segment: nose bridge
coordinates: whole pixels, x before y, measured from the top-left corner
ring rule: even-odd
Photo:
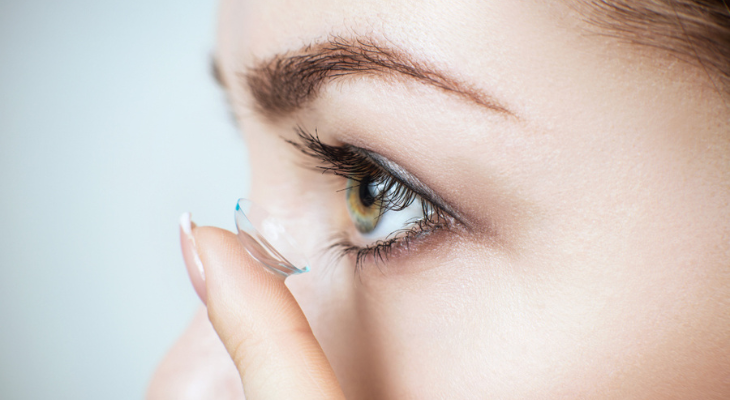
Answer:
[[[302,308],[315,335],[332,366],[343,389],[349,398],[385,398],[377,392],[382,389],[385,381],[381,375],[386,369],[382,363],[385,358],[382,353],[382,330],[372,308],[373,302],[369,301],[359,277],[352,269],[347,267],[347,261],[341,259],[333,264],[321,265],[313,261],[314,266],[311,272],[290,277],[285,281]]]

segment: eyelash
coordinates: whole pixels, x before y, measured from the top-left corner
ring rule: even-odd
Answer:
[[[393,232],[385,238],[365,247],[356,246],[348,239],[346,234],[338,235],[329,249],[339,250],[341,256],[353,255],[357,272],[366,260],[371,259],[377,262],[385,262],[396,249],[407,249],[414,240],[423,238],[439,230],[449,228],[453,219],[443,210],[415,192],[372,160],[364,151],[351,145],[337,146],[328,145],[320,141],[316,129],[313,135],[299,125],[295,129],[299,141],[285,140],[305,155],[319,161],[314,168],[325,173],[339,176],[359,182],[367,176],[383,185],[381,201],[384,206],[382,212],[403,210],[417,200],[421,202],[424,218],[414,222],[410,228],[406,228]]]

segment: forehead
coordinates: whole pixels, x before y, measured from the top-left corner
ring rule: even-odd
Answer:
[[[425,60],[437,70],[447,71],[448,75],[491,94],[534,126],[555,127],[557,123],[578,118],[595,123],[599,119],[615,119],[620,113],[628,121],[641,118],[643,98],[661,99],[669,107],[678,93],[696,90],[705,77],[672,59],[657,57],[654,51],[640,48],[609,35],[598,34],[596,27],[588,22],[572,1],[543,2],[534,0],[459,0],[439,2],[383,0],[250,0],[246,1],[222,0],[219,15],[217,58],[235,104],[250,105],[250,98],[241,79],[242,73],[260,61],[324,41],[332,36],[349,37],[363,36],[386,42],[416,59]]]

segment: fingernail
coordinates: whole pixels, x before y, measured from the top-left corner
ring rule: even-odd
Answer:
[[[180,220],[180,225],[181,233],[180,237],[183,256],[188,274],[192,284],[197,294],[203,303],[207,305],[207,294],[205,282],[205,274],[203,265],[197,251],[194,237],[192,233],[193,225],[190,212],[186,212],[181,215]]]

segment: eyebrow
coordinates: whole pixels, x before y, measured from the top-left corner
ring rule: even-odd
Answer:
[[[255,101],[255,109],[263,115],[272,119],[290,114],[300,109],[308,102],[313,100],[327,83],[342,77],[357,75],[372,75],[410,79],[433,86],[490,110],[514,116],[515,115],[493,97],[479,90],[472,85],[454,78],[422,61],[417,60],[403,51],[380,44],[369,38],[362,37],[351,39],[332,37],[325,42],[310,45],[296,51],[279,54],[257,63],[251,68],[238,74],[244,86],[248,88]],[[214,65],[214,75],[221,77],[220,71]]]

